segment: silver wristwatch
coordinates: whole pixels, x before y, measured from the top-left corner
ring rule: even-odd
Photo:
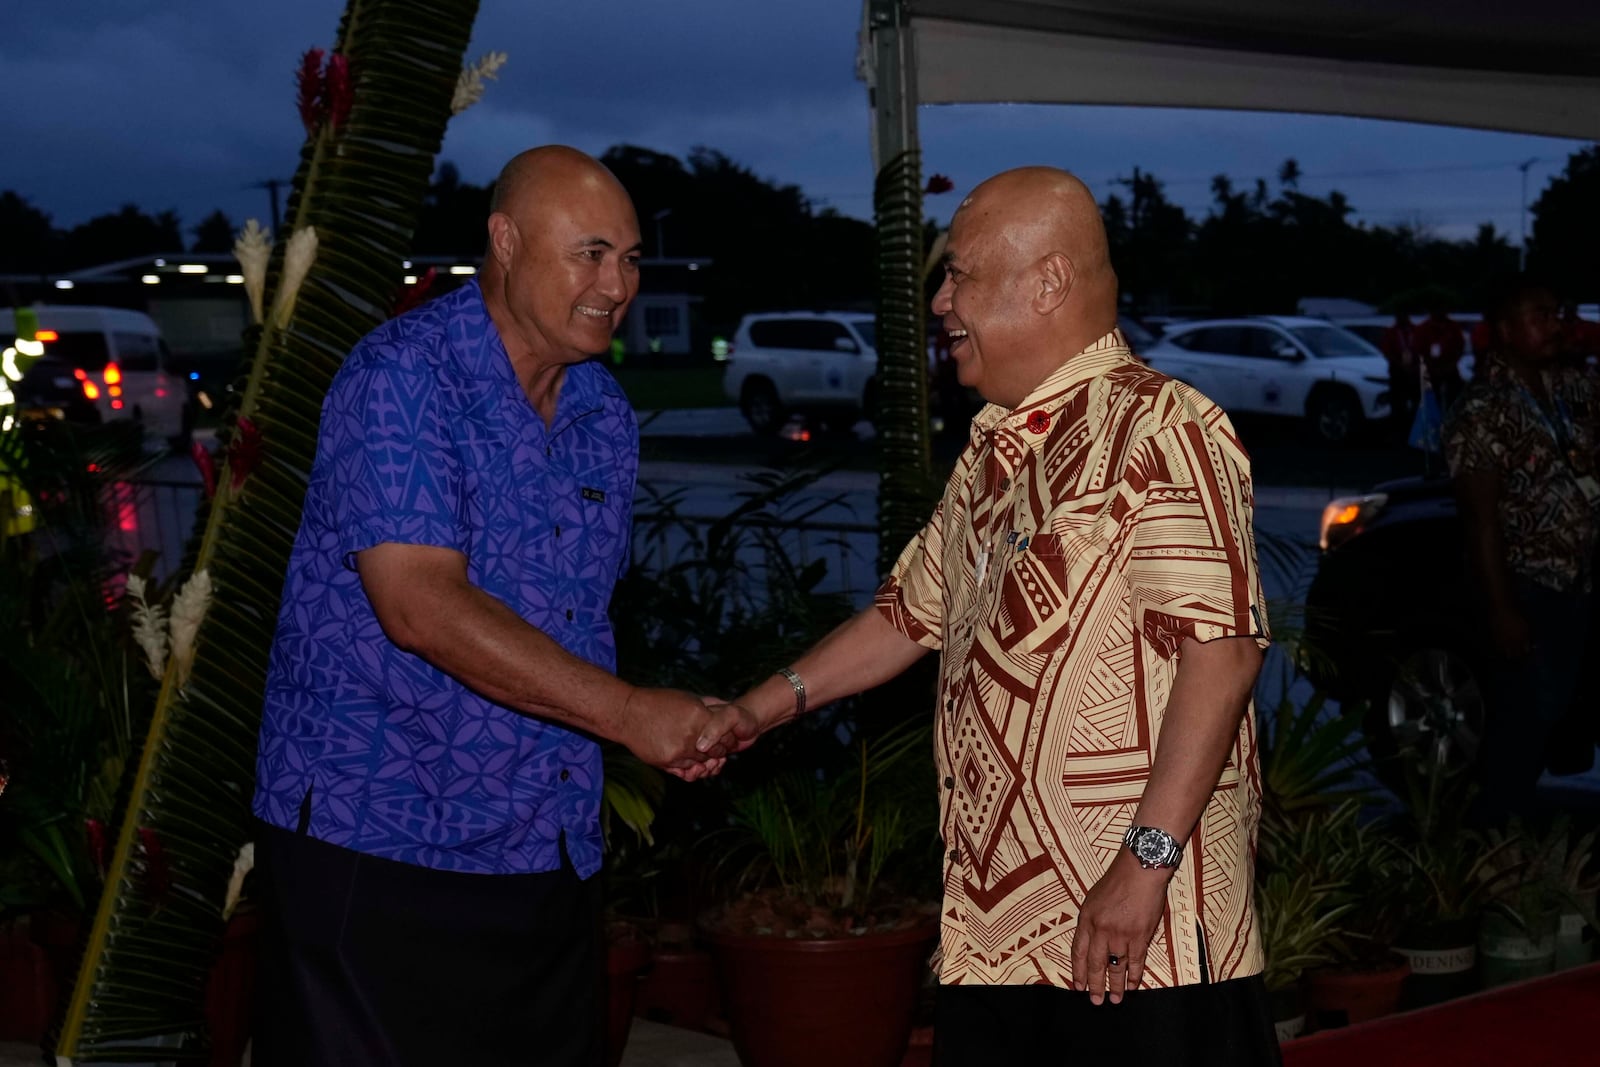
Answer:
[[[1181,861],[1183,848],[1170,834],[1158,828],[1142,826],[1130,826],[1122,841],[1145,869],[1172,869],[1177,867]]]

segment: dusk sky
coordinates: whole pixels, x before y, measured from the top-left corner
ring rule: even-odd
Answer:
[[[870,213],[871,172],[866,91],[853,75],[860,0],[779,3],[751,0],[616,0],[609,4],[483,0],[468,57],[505,50],[510,61],[481,103],[452,121],[442,154],[472,183],[488,182],[505,158],[524,147],[556,141],[597,153],[620,141],[681,155],[695,145],[713,146],[767,178],[799,184],[814,203],[866,218]],[[218,206],[236,220],[268,214],[267,197],[251,183],[291,176],[302,134],[293,101],[293,71],[305,48],[330,45],[343,7],[339,0],[277,0],[270,4],[217,0],[23,0],[8,6],[7,30],[0,38],[0,92],[9,103],[0,119],[0,189],[15,189],[66,227],[131,201],[148,210],[175,209],[187,228]],[[1027,106],[940,106],[921,109],[925,173],[947,173],[961,192],[995,171],[1024,163],[1050,163],[1076,170],[1102,198],[1137,165],[1167,182],[1169,195],[1199,217],[1206,211],[1210,176],[1224,171],[1241,183],[1274,175],[1286,156],[1299,160],[1307,193],[1341,188],[1370,223],[1421,222],[1444,236],[1465,237],[1486,220],[1518,239],[1521,179],[1516,164],[1530,159],[1529,201],[1582,142],[1343,118],[1205,111]],[[947,217],[958,197],[930,198],[929,213]]]

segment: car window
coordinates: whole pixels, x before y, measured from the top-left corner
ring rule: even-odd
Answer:
[[[1364,339],[1344,329],[1329,325],[1295,326],[1291,331],[1314,355],[1324,358],[1347,356],[1359,356],[1382,355],[1379,351]]]
[[[1192,351],[1229,355],[1244,355],[1240,328],[1228,326],[1226,327],[1207,327],[1195,329],[1184,334],[1179,338],[1174,338],[1174,342]]]
[[[847,340],[853,348],[858,344],[843,324],[835,321],[816,319],[772,319],[759,321],[750,326],[751,343],[759,347],[816,351],[838,351],[838,340]]]
[[[159,362],[159,339],[148,334],[125,332],[118,332],[112,334],[120,367],[123,371],[144,372],[157,371]]]
[[[1290,339],[1277,331],[1266,327],[1248,327],[1241,329],[1241,354],[1258,359],[1283,359],[1292,358],[1299,353]]]
[[[871,319],[855,319],[851,324],[867,346],[876,350],[876,322]]]
[[[67,362],[76,368],[99,373],[109,361],[109,351],[105,334],[100,331],[59,331],[57,340],[47,343],[47,353]]]

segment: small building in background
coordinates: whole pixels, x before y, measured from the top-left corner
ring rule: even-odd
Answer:
[[[249,321],[249,310],[237,262],[230,254],[173,253],[168,255],[139,257],[61,273],[0,275],[0,305],[66,304],[120,307],[147,312],[159,325],[180,370],[200,372],[205,378],[229,377],[241,354],[242,335]],[[710,360],[711,339],[702,314],[703,281],[712,261],[701,258],[643,259],[640,294],[618,334],[627,360],[644,363]],[[445,294],[478,273],[480,259],[430,256],[395,264],[395,299],[432,268],[436,274],[428,296]]]

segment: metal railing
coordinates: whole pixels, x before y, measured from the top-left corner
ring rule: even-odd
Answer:
[[[818,592],[847,594],[862,603],[877,585],[873,567],[878,533],[876,526],[857,522],[794,520],[753,513],[728,523],[731,530],[752,535],[740,547],[742,559],[754,566],[765,564],[765,554],[777,548],[796,569],[821,560],[827,563],[827,572]],[[159,580],[175,571],[182,558],[204,490],[199,483],[175,480],[139,480],[112,483],[106,487],[104,500],[109,550],[122,562],[130,564],[147,551],[155,554],[155,577]],[[634,513],[630,555],[634,566],[651,568],[658,573],[686,558],[725,517],[654,510]]]

